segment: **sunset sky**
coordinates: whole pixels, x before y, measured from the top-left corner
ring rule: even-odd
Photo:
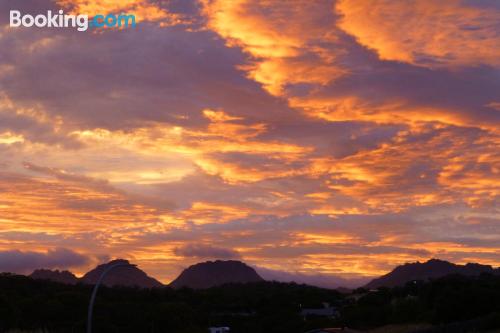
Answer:
[[[236,259],[271,271],[344,278],[377,277],[401,263],[438,258],[458,263],[477,262],[500,267],[500,2],[493,0],[462,1],[296,0],[287,1],[223,0],[59,0],[0,0],[0,271],[27,273],[38,267],[68,269],[80,275],[97,264],[113,258],[126,258],[166,284],[191,263],[213,259]],[[138,19],[137,27],[88,30],[9,27],[9,11],[13,9],[32,14],[60,10],[76,13],[134,13]]]

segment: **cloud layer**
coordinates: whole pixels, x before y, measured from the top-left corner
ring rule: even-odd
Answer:
[[[0,245],[3,269],[25,272],[37,266],[72,268],[80,274],[104,257],[127,257],[166,283],[184,267],[205,258],[239,258],[283,278],[293,277],[324,285],[381,274],[400,263],[437,257],[461,263],[473,261],[500,266],[499,172],[500,74],[500,8],[493,1],[412,1],[400,3],[389,1],[272,1],[226,0],[158,1],[134,0],[114,4],[98,0],[28,1],[1,1],[0,12],[19,9],[28,14],[60,9],[88,13],[125,11],[136,13],[140,20],[137,28],[90,30],[84,33],[65,29],[9,28],[6,15],[0,17]]]
[[[44,252],[25,251],[13,250],[0,252],[0,271],[4,272],[21,273],[26,274],[31,273],[34,269],[43,268],[47,268],[51,269],[58,268],[71,268],[85,265],[89,263],[89,258],[81,254],[75,252],[69,249],[61,248],[57,248]]]

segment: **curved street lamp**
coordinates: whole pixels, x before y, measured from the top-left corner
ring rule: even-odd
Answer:
[[[131,267],[135,267],[135,265],[133,265],[127,262],[120,262],[107,267],[101,274],[95,286],[94,286],[89,305],[88,309],[87,328],[87,333],[91,333],[92,331],[92,322],[93,308],[97,292],[100,285],[107,274],[114,269],[118,267],[124,267],[126,266]]]

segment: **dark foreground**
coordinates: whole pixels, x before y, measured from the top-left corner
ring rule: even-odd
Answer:
[[[362,330],[372,329],[391,324],[428,324],[434,326],[427,332],[444,332],[444,327],[453,328],[448,332],[481,332],[500,328],[500,277],[484,274],[478,277],[450,276],[428,282],[409,283],[404,287],[371,291],[359,289],[350,294],[341,294],[336,291],[295,284],[264,282],[242,285],[230,285],[204,290],[198,290],[161,288],[146,290],[127,288],[103,288],[99,291],[94,314],[94,332],[136,332],[207,333],[210,326],[230,326],[233,333],[305,332],[314,328],[346,326]],[[0,275],[0,332],[19,330],[44,330],[48,332],[84,332],[87,308],[91,287],[84,285],[64,285],[47,281],[38,281],[22,276]],[[340,311],[337,317],[303,317],[300,313],[303,308],[320,308],[325,301]]]

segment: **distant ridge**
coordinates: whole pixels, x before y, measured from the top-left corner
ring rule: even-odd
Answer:
[[[66,270],[62,271],[56,270],[42,269],[38,269],[29,275],[32,279],[43,280],[48,280],[60,283],[66,284],[70,284],[72,285],[78,283],[79,279],[72,273]]]
[[[500,274],[500,269],[495,269],[491,266],[474,263],[469,263],[465,265],[459,265],[437,259],[431,259],[423,263],[418,262],[414,263],[408,263],[398,266],[389,273],[373,280],[364,287],[371,289],[375,289],[381,287],[391,287],[403,285],[407,282],[414,280],[427,280],[433,278],[437,278],[452,274],[459,274],[469,276],[479,275],[482,273]]]
[[[264,281],[253,268],[240,261],[218,261],[209,261],[193,265],[184,270],[174,281],[170,283],[170,286],[174,288],[179,288],[186,287],[194,289],[203,289],[230,283],[246,283]]]

